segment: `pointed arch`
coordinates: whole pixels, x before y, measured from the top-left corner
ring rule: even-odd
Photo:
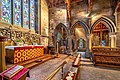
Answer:
[[[87,35],[88,33],[89,35],[90,31],[88,26],[84,21],[80,20],[76,22],[75,23],[71,28],[70,31],[71,34],[72,30],[74,30],[74,29],[77,24],[81,25],[81,26],[84,30]]]
[[[68,29],[63,23],[59,23],[56,27],[54,31],[54,35],[55,35],[59,32],[57,30],[62,27],[65,29],[67,35],[68,37],[69,33]]]
[[[110,18],[104,17],[102,15],[102,17],[95,21],[90,30],[90,32],[91,34],[94,28],[97,24],[102,23],[105,25],[106,25],[106,26],[109,30],[109,32],[116,32],[116,27],[112,20],[108,19]]]

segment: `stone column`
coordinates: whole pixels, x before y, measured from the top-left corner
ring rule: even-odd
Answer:
[[[116,35],[116,47],[120,47],[120,32],[117,32]]]
[[[89,49],[91,53],[92,51],[92,38],[93,34],[89,34],[91,35],[88,35],[89,43]]]
[[[41,0],[38,0],[38,34],[41,34]]]
[[[118,18],[117,14],[119,13],[115,12],[114,14],[115,18],[116,27],[117,26],[119,25],[117,24],[118,22]]]
[[[117,34],[113,33],[108,34],[110,35],[111,43],[110,41],[111,46],[110,44],[111,48],[115,48],[116,46],[116,35]]]
[[[4,71],[6,69],[6,65],[5,56],[6,55],[5,48],[5,42],[4,42],[6,37],[0,36],[0,72]]]
[[[68,38],[68,45],[70,53],[71,55],[72,51],[72,42],[71,35],[69,35]]]
[[[89,58],[90,56],[89,43],[89,36],[87,34],[86,39],[86,52],[85,57]]]

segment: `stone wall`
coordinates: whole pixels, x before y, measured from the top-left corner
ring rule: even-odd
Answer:
[[[72,27],[77,21],[81,20],[79,21],[84,21],[89,27],[89,31],[91,28],[91,27],[95,22],[95,21],[104,16],[108,18],[113,21],[114,24],[115,22],[115,18],[113,8],[113,4],[110,4],[114,2],[110,2],[113,0],[101,0],[103,1],[99,0],[93,0],[93,7],[92,12],[89,18],[88,15],[89,10],[88,6],[88,2],[87,4],[86,0],[84,0],[78,3],[74,4],[71,5],[71,19]],[[67,22],[67,18],[65,12],[66,14],[66,9],[60,8],[51,8],[50,10],[49,8],[50,18],[50,29],[49,31],[50,35],[53,31],[53,30],[57,24],[58,25],[59,23],[63,23],[67,26],[67,24],[65,24]],[[80,32],[82,32],[85,30],[81,31],[80,29]],[[85,34],[84,32],[83,36]],[[80,35],[79,37],[81,37]]]
[[[71,5],[72,10],[71,8],[71,14],[72,22],[71,22],[73,26],[77,21],[82,20],[85,22],[86,22],[87,16],[86,18],[87,14],[87,5],[85,1],[82,2],[78,4],[75,4]]]
[[[85,32],[83,28],[76,28],[75,32],[76,38],[77,41],[79,39],[82,38],[86,41]]]
[[[111,9],[112,5],[110,1],[112,0],[101,0],[103,1],[99,0],[93,0],[93,7],[91,15],[91,25],[102,16],[105,16],[109,18],[114,22],[115,22],[114,16],[113,14],[113,10],[112,7]],[[84,21],[84,23],[85,21],[87,25],[89,25],[88,22],[88,4],[86,4],[86,1],[83,1],[80,3],[72,6],[72,12],[71,10],[72,16],[72,25],[76,24],[74,23],[80,20]]]
[[[117,20],[116,18],[117,21],[117,27],[116,25],[117,32],[120,32],[120,12],[117,12],[116,15]]]
[[[66,20],[67,22],[67,16],[66,9],[64,8],[50,8],[49,10],[50,24],[50,28],[54,28],[60,23],[62,23],[67,26]]]
[[[51,36],[53,35],[55,29],[58,24],[63,23],[67,28],[67,16],[66,9],[64,7],[60,8],[53,7],[55,8],[50,8],[49,11],[50,24],[49,27],[50,27],[49,30],[49,37],[50,35],[49,40],[49,45],[53,45],[52,38]]]
[[[42,34],[41,40],[41,44],[45,46],[48,46],[48,31],[49,27],[48,29],[49,23],[48,11],[48,7],[46,1],[47,0],[41,0],[41,36]]]
[[[114,15],[114,13],[111,2],[111,0],[101,0],[103,1],[99,0],[94,0],[93,3],[93,9],[91,17],[92,17],[91,24],[92,24],[98,19],[102,16],[105,16],[112,20],[114,23],[115,21],[113,13]]]

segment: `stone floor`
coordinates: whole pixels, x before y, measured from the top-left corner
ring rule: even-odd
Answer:
[[[73,60],[71,56],[70,58],[68,55],[61,54],[60,57],[61,58],[56,58],[48,61],[35,67],[30,70],[30,78],[25,79],[28,80],[45,80],[50,74],[51,73],[61,64],[65,61],[69,62],[64,66],[64,74],[66,74],[72,64]],[[52,80],[60,80],[61,76],[61,70],[60,70]]]
[[[120,80],[120,71],[116,69],[109,68],[99,67],[94,67],[92,63],[91,63],[89,59],[82,58],[81,62],[80,71],[80,80]],[[68,63],[64,66],[64,70],[65,72],[63,73],[67,74],[66,73],[69,69],[72,64],[73,60],[74,59],[70,56],[69,58],[67,55],[62,54],[61,53],[60,58],[56,58],[48,61],[35,67],[30,70],[30,78],[25,79],[28,80],[45,80],[51,72],[53,72],[63,61],[67,61]],[[60,80],[61,76],[61,72],[60,70],[57,74],[52,80]]]
[[[80,71],[80,80],[120,80],[120,70],[114,68],[113,70],[113,68],[103,67],[97,67],[99,66],[95,67],[93,66],[92,62],[88,59],[82,58],[81,62]]]

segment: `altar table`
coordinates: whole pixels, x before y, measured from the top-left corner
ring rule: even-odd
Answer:
[[[8,62],[13,63],[18,63],[32,59],[39,57],[44,55],[44,46],[42,45],[38,45],[34,46],[32,45],[30,46],[6,46],[6,57]]]

